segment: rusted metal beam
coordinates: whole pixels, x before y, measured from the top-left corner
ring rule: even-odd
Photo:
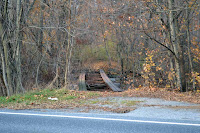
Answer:
[[[124,91],[115,85],[114,84],[108,77],[102,69],[100,69],[100,72],[101,76],[106,84],[114,91],[117,92],[119,92]]]
[[[87,91],[85,80],[85,72],[84,72],[80,74],[79,79],[79,90],[82,91]]]

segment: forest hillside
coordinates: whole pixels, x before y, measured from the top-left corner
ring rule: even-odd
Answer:
[[[182,92],[190,91],[195,92],[199,92],[200,88],[200,12],[200,0],[0,0],[0,96],[10,96],[17,93],[22,93],[33,89],[48,88],[56,88],[77,89],[73,87],[77,82],[80,72],[84,70],[88,71],[102,69],[108,74],[117,74],[124,90],[140,88],[165,88],[169,90],[174,90]]]

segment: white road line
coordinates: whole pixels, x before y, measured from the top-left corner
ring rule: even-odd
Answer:
[[[50,117],[54,117],[69,118],[84,119],[98,120],[113,121],[118,121],[129,122],[144,123],[162,124],[173,125],[191,126],[200,126],[200,124],[184,123],[168,122],[156,121],[152,121],[138,120],[122,119],[107,118],[91,117],[75,116],[60,115],[56,115],[40,114],[25,113],[21,113],[5,112],[0,112],[0,114],[16,115],[32,116],[37,116]]]

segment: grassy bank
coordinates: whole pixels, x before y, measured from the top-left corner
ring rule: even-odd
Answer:
[[[98,97],[101,95],[97,92],[82,92],[69,90],[63,89],[44,89],[42,90],[36,90],[23,94],[19,94],[8,97],[0,97],[0,104],[1,108],[13,108],[17,109],[24,108],[58,108],[64,105],[73,105],[82,103],[79,101],[81,101],[92,98]]]
[[[137,104],[137,102],[135,101],[124,101],[120,102],[112,101],[112,99],[100,100],[99,97],[105,97],[120,96],[121,93],[109,92],[102,92],[82,91],[78,91],[63,89],[44,89],[42,90],[36,90],[22,94],[15,95],[8,97],[0,97],[0,108],[17,109],[73,109],[78,108],[86,112],[90,110],[95,110],[95,109],[99,110],[115,112],[119,113],[123,113],[135,109],[133,106]]]
[[[50,89],[36,90],[22,94],[15,95],[8,97],[0,97],[0,108],[17,109],[70,109],[68,110],[75,109],[83,109],[85,113],[90,110],[95,110],[95,109],[99,110],[115,112],[121,113],[133,110],[135,109],[136,105],[142,101],[135,101],[130,99],[128,100],[122,97],[143,97],[158,98],[167,100],[187,102],[193,103],[200,104],[200,94],[192,92],[181,93],[176,91],[170,91],[165,88],[138,88],[136,89],[131,89],[121,92],[100,92],[82,91],[78,91],[63,89]],[[122,98],[120,101],[118,98]]]

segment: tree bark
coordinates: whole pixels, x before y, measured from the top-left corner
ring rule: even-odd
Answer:
[[[38,32],[38,42],[37,46],[38,44],[38,49],[40,52],[41,53],[42,53],[43,41],[43,27],[44,13],[45,5],[44,4],[45,0],[42,0],[40,3],[40,21],[39,26],[40,28]]]
[[[177,34],[178,29],[177,24],[177,18],[175,18],[175,11],[172,10],[174,10],[174,6],[175,4],[174,0],[168,0],[169,12],[169,23],[170,27],[171,39],[175,55],[175,65],[176,69],[177,83],[177,87],[181,90],[179,91],[184,92],[186,91],[184,71],[183,59],[182,52],[182,47],[181,49],[179,38]]]
[[[23,10],[22,6],[23,2],[22,0],[17,0],[16,3],[16,19],[11,20],[11,18],[9,16],[15,15],[10,11],[8,9],[8,0],[5,0],[4,3],[2,14],[3,18],[1,20],[0,25],[1,45],[0,43],[1,61],[1,65],[2,69],[3,77],[4,84],[6,88],[6,94],[9,96],[15,93],[22,92],[24,92],[24,89],[22,85],[21,76],[21,54],[20,56],[22,41],[22,37],[23,35],[21,31],[22,27],[21,29],[23,19],[22,18]],[[12,24],[17,27],[16,28],[14,32],[14,34],[10,32],[10,25],[13,20],[16,20]],[[10,42],[13,37],[15,40],[13,44],[11,46]]]
[[[1,48],[1,59],[3,75],[3,80],[6,87],[7,93],[8,96],[12,95],[13,91],[12,90],[11,75],[10,66],[10,62],[8,57],[8,55],[9,57],[7,44],[8,40],[8,35],[6,35],[10,33],[7,32],[8,14],[8,0],[5,0],[4,3],[2,2],[3,7],[2,5],[3,10],[1,11],[2,13],[2,18],[0,20],[0,32],[1,42],[0,46],[1,44],[0,50]]]
[[[189,26],[190,24],[189,17],[189,13],[188,4],[187,6],[186,12],[187,26],[186,24],[187,28],[187,31],[186,29],[187,35],[187,46],[188,50],[187,48],[188,52],[189,64],[191,73],[192,75],[192,90],[195,90],[195,77],[193,76],[194,72],[193,67],[191,54],[190,45],[191,41],[190,36]]]
[[[23,92],[25,91],[22,85],[21,77],[22,79],[21,70],[21,49],[23,34],[21,31],[22,26],[21,28],[21,26],[23,21],[23,10],[22,6],[23,2],[22,0],[17,0],[17,12],[16,27],[17,27],[15,35],[16,41],[16,52],[15,52],[16,54],[15,59],[16,75],[16,90],[14,90],[18,93],[19,92]]]
[[[67,80],[69,80],[68,75],[69,77],[69,70],[68,72],[69,68],[68,70],[69,66],[69,63],[70,49],[72,47],[71,40],[71,33],[70,35],[71,31],[71,23],[70,25],[71,21],[71,0],[69,0],[68,9],[69,10],[68,13],[68,45],[66,49],[66,59],[65,74],[65,85],[66,87],[69,81]]]

